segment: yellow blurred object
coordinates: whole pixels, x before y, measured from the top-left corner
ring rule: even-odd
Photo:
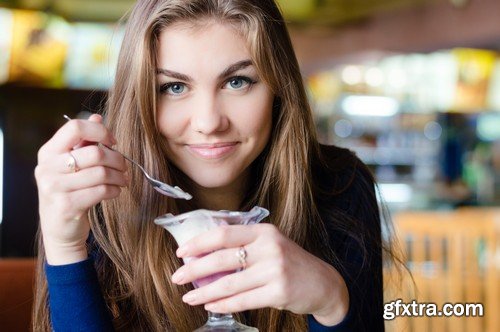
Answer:
[[[314,0],[276,0],[284,16],[288,19],[296,21],[304,21],[312,17],[315,12],[317,2]]]
[[[92,58],[94,62],[99,63],[103,63],[105,62],[107,58],[108,48],[107,48],[105,43],[103,43],[95,46],[95,47],[92,51]]]
[[[486,108],[488,93],[488,89],[490,81],[495,64],[497,53],[492,51],[472,49],[454,49],[452,52],[456,59],[458,68],[458,75],[455,96],[455,101],[453,107],[454,110],[463,111],[474,111]]]
[[[67,25],[62,19],[49,16],[43,13],[31,11],[14,10],[14,16],[12,48],[9,81],[19,81],[33,83],[38,85],[51,86],[63,86],[62,74],[68,47],[67,42],[69,33],[69,29]]]
[[[325,71],[317,74],[313,75],[308,78],[308,84],[311,91],[313,97],[316,102],[332,102],[336,100],[339,96],[342,88],[341,83],[338,77],[335,73],[329,71]]]

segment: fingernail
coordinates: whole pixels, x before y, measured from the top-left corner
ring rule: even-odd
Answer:
[[[196,298],[195,294],[194,294],[190,292],[186,294],[182,297],[182,300],[187,303],[191,303],[195,301],[196,299]]]
[[[173,283],[179,283],[183,280],[184,276],[184,274],[183,272],[178,270],[173,274],[171,278]]]

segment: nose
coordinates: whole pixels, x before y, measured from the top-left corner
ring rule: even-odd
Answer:
[[[191,118],[191,125],[194,131],[207,135],[225,131],[229,126],[229,120],[227,116],[224,112],[223,106],[221,102],[219,102],[217,97],[207,93],[197,97],[198,101],[193,105],[194,107]]]

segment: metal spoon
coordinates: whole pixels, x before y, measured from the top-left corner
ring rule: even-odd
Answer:
[[[162,194],[170,197],[183,199],[188,200],[192,199],[192,197],[189,193],[185,192],[177,186],[171,186],[151,177],[142,166],[133,160],[122,153],[103,143],[98,143],[101,145],[111,150],[119,153],[127,160],[140,169],[148,181],[153,187],[157,191]],[[66,120],[71,120],[71,118],[66,115],[63,115]]]

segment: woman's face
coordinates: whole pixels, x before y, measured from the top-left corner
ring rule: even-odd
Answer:
[[[161,34],[158,56],[157,80],[160,87],[160,95],[158,105],[158,126],[167,141],[168,157],[173,163],[196,183],[205,188],[218,188],[230,186],[242,180],[249,166],[263,150],[270,137],[272,113],[273,95],[268,87],[260,78],[253,64],[245,40],[230,26],[217,23],[213,23],[201,28],[192,29],[185,25],[174,25],[165,29]]]

